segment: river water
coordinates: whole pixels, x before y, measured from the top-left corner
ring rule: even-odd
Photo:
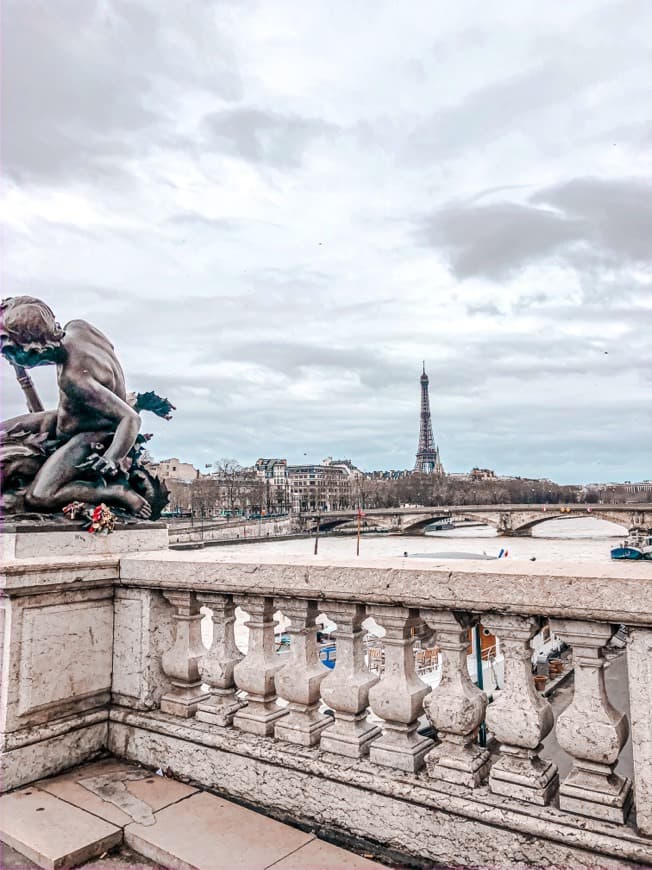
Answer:
[[[507,550],[507,558],[518,560],[538,560],[570,563],[609,561],[611,548],[626,536],[627,530],[620,526],[605,521],[587,517],[551,520],[534,527],[532,537],[520,538],[499,537],[493,528],[487,527],[470,528],[428,533],[424,536],[361,535],[360,557],[372,558],[403,557],[405,552],[411,557],[458,552],[498,556],[501,549]],[[244,557],[248,554],[263,554],[267,556],[309,555],[314,553],[314,538],[290,539],[278,538],[256,543],[220,546],[220,557]],[[321,534],[318,544],[319,555],[345,558],[356,554],[356,536],[328,535]]]

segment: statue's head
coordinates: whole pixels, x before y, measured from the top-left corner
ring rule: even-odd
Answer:
[[[24,367],[31,367],[56,363],[62,360],[63,356],[62,340],[65,334],[57,322],[51,309],[41,300],[27,296],[6,298],[0,304],[0,353],[9,361]]]

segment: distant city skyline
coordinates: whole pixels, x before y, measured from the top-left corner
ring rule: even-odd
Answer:
[[[413,468],[419,418],[418,371],[428,360],[432,421],[446,471],[467,471],[475,465],[563,483],[650,478],[651,374],[649,343],[652,198],[648,85],[652,4],[643,0],[577,0],[573,4],[502,3],[480,16],[473,0],[446,5],[416,0],[408,16],[401,4],[378,1],[371,17],[365,4],[262,2],[185,4],[163,0],[45,3],[5,0],[3,22],[5,80],[13,83],[3,99],[2,293],[36,295],[52,306],[60,322],[85,317],[113,340],[133,390],[158,390],[179,408],[171,424],[151,423],[155,456],[182,456],[198,466],[230,455],[249,465],[262,455],[317,461],[327,455],[350,457],[363,469]],[[5,417],[25,409],[8,365],[2,365]],[[54,371],[42,368],[33,375],[43,399],[54,406]]]

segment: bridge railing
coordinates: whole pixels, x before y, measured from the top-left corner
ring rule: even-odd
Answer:
[[[424,785],[441,794],[463,796],[473,803],[505,807],[515,831],[524,820],[544,838],[568,837],[577,845],[592,830],[593,847],[636,860],[652,851],[652,753],[650,714],[652,707],[652,587],[635,568],[626,572],[580,565],[572,572],[542,567],[534,574],[517,565],[449,570],[367,562],[327,564],[293,560],[283,563],[217,563],[177,553],[158,561],[136,557],[122,560],[120,596],[139,590],[163,596],[174,625],[174,643],[159,656],[166,690],[160,695],[159,710],[169,718],[209,727],[192,738],[198,744],[211,745],[211,734],[232,734],[239,753],[247,754],[246,734],[268,743],[267,754],[275,755],[278,745],[304,747],[313,761],[328,765],[339,757],[345,761],[347,770],[399,784],[404,801],[418,800]],[[531,641],[548,617],[552,630],[574,650],[574,698],[556,721],[549,701],[534,688]],[[478,620],[499,638],[504,659],[504,685],[491,701],[470,681],[467,665],[468,631]],[[605,651],[620,623],[628,626],[629,709],[616,709],[608,697],[605,682]],[[439,651],[441,678],[434,690],[415,672],[414,638],[432,632]],[[384,667],[374,670],[365,652],[365,621],[370,615],[383,629]],[[335,623],[336,662],[334,669],[324,668],[317,639],[319,615]],[[542,748],[543,740],[554,729],[557,744],[571,759],[569,772],[560,778],[555,759]],[[283,614],[290,642],[288,655],[276,655],[275,614]],[[633,752],[633,778],[615,770],[631,731]],[[208,608],[213,627],[211,648],[204,648],[201,637],[202,608]],[[236,644],[235,624],[237,607],[246,613],[247,643]],[[486,747],[479,741],[483,721],[490,737]]]

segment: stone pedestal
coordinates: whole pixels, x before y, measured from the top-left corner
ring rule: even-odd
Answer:
[[[210,697],[202,691],[199,664],[205,652],[201,638],[201,617],[199,605],[194,592],[165,592],[165,597],[175,609],[176,636],[175,645],[162,656],[162,666],[171,683],[171,690],[162,696],[160,707],[162,712],[188,719],[194,715],[199,704]]]
[[[320,746],[324,750],[355,758],[368,754],[370,743],[380,735],[380,728],[367,721],[369,689],[378,681],[378,677],[371,674],[365,662],[364,647],[364,632],[361,625],[366,615],[364,606],[355,604],[333,603],[324,608],[329,616],[337,623],[336,642],[336,667],[325,678],[321,687],[323,701],[334,710],[334,724],[322,733]]]
[[[234,667],[234,676],[237,687],[247,693],[247,705],[237,712],[233,720],[233,725],[243,731],[261,736],[272,736],[277,720],[286,715],[288,711],[278,705],[275,684],[275,676],[283,664],[275,653],[274,632],[274,607],[272,598],[259,596],[243,596],[237,598],[237,604],[251,616],[245,624],[249,629],[249,640],[247,656]]]
[[[461,612],[425,610],[420,614],[436,633],[437,642],[441,650],[442,670],[440,683],[428,697],[424,705],[429,721],[437,730],[441,742],[426,755],[426,764],[429,775],[433,778],[474,788],[481,784],[488,772],[489,753],[477,744],[476,735],[484,716],[487,702],[485,693],[474,686],[469,677],[467,663],[468,631],[474,620],[470,614]]]
[[[410,772],[415,772],[422,767],[426,753],[433,747],[433,740],[417,735],[418,719],[423,712],[423,699],[431,690],[416,674],[413,648],[414,642],[413,629],[423,624],[416,612],[405,608],[377,606],[373,608],[372,616],[387,631],[383,640],[385,653],[385,667],[381,681],[369,690],[369,700],[372,711],[384,720],[382,736],[372,743],[370,749],[370,760],[375,763]]]
[[[162,550],[167,550],[169,541],[167,524],[160,522],[119,522],[111,534],[90,534],[86,529],[88,523],[66,521],[39,523],[6,523],[0,531],[0,560],[4,561],[37,558],[50,559],[64,556],[81,557],[99,555],[113,555],[118,556],[129,553]]]
[[[291,622],[286,630],[291,639],[290,650],[285,663],[276,676],[276,686],[279,696],[289,702],[288,715],[279,720],[275,727],[275,736],[280,739],[306,746],[316,745],[325,727],[332,725],[332,719],[319,712],[320,702],[320,685],[327,674],[327,669],[320,663],[316,639],[317,626],[315,621],[319,611],[316,602],[298,599],[281,599],[276,605]]]
[[[210,608],[213,627],[213,635],[211,647],[201,660],[200,671],[202,679],[210,688],[210,698],[199,704],[196,715],[198,720],[224,727],[231,725],[235,715],[246,703],[237,698],[234,677],[234,668],[243,658],[235,643],[234,629],[235,617],[235,607],[231,596],[214,593],[202,593],[197,596],[199,604]]]
[[[501,746],[501,754],[491,768],[489,785],[492,792],[541,805],[549,803],[559,785],[556,765],[539,757],[543,738],[552,730],[554,719],[551,705],[535,690],[531,669],[531,640],[540,629],[541,622],[538,618],[509,615],[488,614],[483,617],[483,625],[499,638],[504,657],[504,685],[498,696],[486,711],[487,726]]]
[[[625,822],[631,806],[632,792],[630,780],[613,773],[620,753],[626,741],[629,729],[626,716],[614,708],[608,700],[605,687],[603,650],[613,634],[611,625],[573,620],[553,619],[551,623],[552,630],[573,647],[575,683],[573,701],[557,719],[556,734],[559,745],[573,757],[573,767],[559,789],[560,808],[575,813],[614,822]]]

